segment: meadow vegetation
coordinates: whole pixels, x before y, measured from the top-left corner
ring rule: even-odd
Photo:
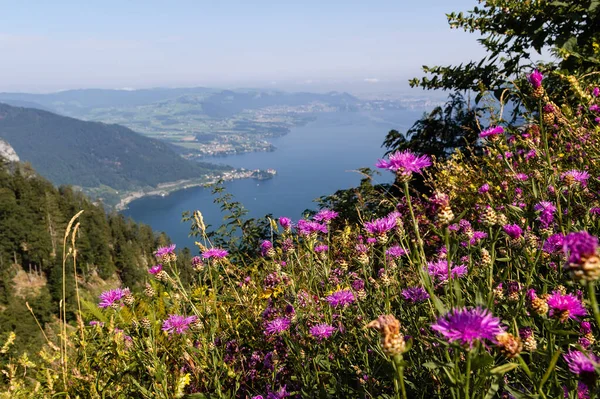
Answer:
[[[229,217],[217,232],[207,232],[200,210],[187,216],[199,255],[192,257],[167,244],[154,248],[154,261],[140,279],[143,291],[125,283],[99,295],[94,306],[78,307],[77,291],[72,303],[75,322],[61,315],[61,332],[33,358],[33,354],[13,349],[14,334],[5,334],[0,346],[1,388],[5,397],[216,398],[480,398],[595,398],[598,394],[600,308],[595,290],[600,273],[600,87],[600,76],[597,71],[598,33],[582,32],[555,14],[571,12],[569,21],[596,21],[599,1],[550,2],[489,1],[468,16],[449,16],[452,24],[480,30],[499,29],[494,38],[484,39],[484,44],[514,51],[501,37],[512,34],[522,48],[530,45],[518,33],[507,33],[504,26],[532,14],[546,21],[532,33],[561,28],[550,35],[538,34],[543,46],[559,46],[558,62],[528,66],[529,70],[500,69],[496,62],[489,72],[500,74],[478,85],[477,111],[469,114],[476,132],[463,135],[472,142],[460,145],[434,128],[417,140],[390,140],[391,150],[386,158],[373,161],[377,168],[396,177],[393,185],[371,186],[368,170],[361,186],[321,199],[322,209],[308,217],[292,221],[284,215],[260,220],[245,219],[243,208],[218,187],[219,202]],[[65,254],[61,270],[64,278],[78,268],[76,218],[65,229]],[[445,140],[444,152],[435,141],[436,157],[431,157],[424,149],[425,138]],[[444,82],[462,77],[447,69]],[[429,122],[452,124],[442,114]],[[558,43],[560,35],[577,38]],[[571,26],[572,35],[562,32],[563,26]],[[463,90],[459,80],[450,86]],[[500,83],[501,73],[511,73]]]

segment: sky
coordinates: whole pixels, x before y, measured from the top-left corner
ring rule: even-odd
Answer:
[[[466,11],[477,5],[477,0],[301,0],[210,0],[151,0],[55,1],[0,0],[0,91],[45,92],[77,88],[130,88],[203,86],[228,88],[243,87],[271,87],[290,90],[314,90],[383,91],[390,88],[406,88],[408,78],[419,76],[421,65],[453,64],[481,58],[483,53],[475,35],[448,28],[445,14],[454,11]]]

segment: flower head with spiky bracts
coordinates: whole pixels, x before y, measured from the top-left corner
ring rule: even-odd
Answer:
[[[176,256],[175,251],[176,246],[175,244],[171,244],[171,245],[160,247],[154,252],[155,257],[165,262],[175,261],[176,260]]]
[[[503,229],[508,236],[512,239],[515,240],[521,238],[523,231],[521,227],[515,224],[511,224],[503,226]]]
[[[535,205],[534,206],[534,210],[540,212],[539,219],[542,228],[547,228],[551,226],[554,221],[554,213],[557,209],[555,205],[548,201],[542,201]]]
[[[579,320],[579,318],[588,314],[581,300],[572,294],[563,294],[558,291],[554,291],[551,296],[546,300],[549,307],[549,315],[552,317],[557,316],[562,323],[569,319]]]
[[[386,257],[393,259],[396,259],[409,253],[408,252],[408,251],[397,245],[391,247],[386,250]]]
[[[102,293],[99,295],[100,303],[97,305],[101,308],[106,308],[110,307],[117,308],[122,306],[121,301],[123,299],[127,296],[131,294],[128,288],[123,289],[118,287],[117,289],[109,290]]]
[[[217,248],[211,248],[209,249],[208,249],[202,253],[202,257],[205,259],[220,259],[224,258],[228,255],[228,251],[223,249]]]
[[[279,219],[279,223],[283,229],[287,231],[291,229],[292,225],[292,222],[290,218],[284,217],[280,217]]]
[[[153,275],[157,275],[159,273],[163,270],[163,268],[162,264],[157,264],[148,269],[148,272]]]
[[[274,251],[272,242],[268,240],[265,240],[261,242],[260,247],[260,252],[261,256],[266,257],[272,257],[275,255],[275,251]]]
[[[438,318],[431,328],[445,337],[450,342],[457,342],[472,348],[476,341],[482,341],[487,340],[496,343],[496,336],[504,331],[498,318],[493,316],[489,310],[478,307],[479,308],[470,308],[454,309],[447,314]]]
[[[404,180],[409,180],[413,173],[422,173],[422,169],[429,167],[432,163],[429,157],[425,155],[419,156],[408,150],[402,152],[398,151],[390,155],[387,161],[380,159],[376,164],[377,168],[386,169],[394,172]]]
[[[426,290],[421,287],[409,287],[402,290],[401,294],[404,299],[408,302],[413,303],[417,303],[425,301],[430,297]]]
[[[326,225],[315,221],[310,221],[302,219],[302,220],[298,221],[296,228],[297,228],[299,234],[303,236],[310,236],[315,235],[319,233],[327,234],[328,230]]]
[[[528,76],[528,80],[531,85],[534,89],[541,87],[543,76],[541,72],[540,72],[536,69],[535,71]]]
[[[454,266],[454,268],[452,264],[448,265],[448,261],[444,259],[442,259],[432,262],[428,262],[427,266],[427,270],[430,275],[435,281],[439,283],[443,283],[447,281],[449,272],[450,272],[450,278],[457,278],[466,275],[468,271],[466,266],[462,265]]]
[[[379,219],[372,220],[374,221],[364,223],[364,227],[366,231],[370,234],[377,236],[378,235],[383,235],[392,230],[396,227],[396,215],[389,215]]]
[[[497,137],[502,134],[504,133],[504,128],[501,126],[492,126],[487,129],[483,130],[480,134],[480,137],[483,138]]]
[[[289,329],[291,322],[288,318],[284,317],[280,317],[266,323],[265,328],[265,332],[264,330],[265,335],[277,335]]]
[[[575,264],[583,263],[586,259],[595,254],[598,248],[598,238],[585,231],[569,233],[563,240],[563,249],[569,263],[577,263]]]
[[[570,371],[575,374],[579,375],[587,373],[595,373],[596,366],[600,366],[599,359],[593,354],[588,354],[575,350],[570,350],[565,354],[563,356],[568,365]]]
[[[569,171],[561,173],[560,177],[567,185],[571,186],[577,183],[585,187],[590,176],[588,172],[584,171],[574,170],[569,170]]]
[[[171,314],[167,319],[163,321],[162,330],[166,332],[171,335],[174,334],[182,334],[186,332],[189,328],[191,324],[197,320],[197,316],[192,316],[186,317],[181,315]]]
[[[326,209],[321,209],[313,218],[314,220],[318,222],[324,223],[328,223],[332,220],[338,217],[338,212],[332,210]]]
[[[546,239],[542,247],[543,251],[550,254],[553,254],[563,250],[564,241],[564,237],[561,233],[557,233],[550,236]]]
[[[311,327],[309,331],[311,336],[319,341],[321,341],[330,337],[336,330],[336,328],[331,326],[331,325],[324,323],[323,323]]]
[[[336,308],[341,307],[345,307],[355,302],[355,296],[351,290],[339,290],[326,297],[327,302],[333,307]]]

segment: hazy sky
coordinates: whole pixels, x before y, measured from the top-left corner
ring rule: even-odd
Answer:
[[[217,87],[268,86],[284,88],[324,88],[345,86],[377,90],[387,85],[405,85],[408,78],[419,74],[421,64],[455,63],[481,57],[482,53],[474,35],[448,28],[445,12],[468,10],[477,5],[477,0],[340,0],[238,0],[174,0],[30,1],[0,0],[0,91],[48,91],[81,87],[130,88],[165,86],[191,86],[200,85]]]

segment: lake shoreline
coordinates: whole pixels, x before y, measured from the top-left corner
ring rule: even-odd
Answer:
[[[131,202],[142,198],[156,196],[164,197],[174,192],[196,187],[208,187],[220,181],[230,181],[242,179],[248,179],[265,180],[274,177],[277,172],[273,169],[263,170],[259,169],[247,170],[242,168],[219,176],[209,178],[205,177],[201,180],[197,179],[188,179],[171,182],[161,183],[157,187],[150,190],[138,190],[125,193],[121,198],[119,202],[114,209],[119,212],[126,210]]]

